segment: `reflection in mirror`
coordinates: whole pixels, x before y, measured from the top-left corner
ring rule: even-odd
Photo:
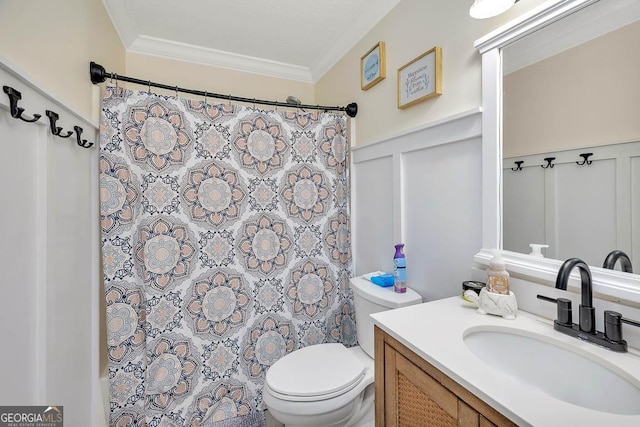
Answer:
[[[503,249],[530,254],[530,243],[547,244],[549,248],[542,250],[546,257],[562,260],[578,256],[592,266],[602,267],[606,257],[612,250],[622,250],[628,255],[635,271],[640,270],[640,136],[640,0],[601,0],[508,46],[503,51]]]

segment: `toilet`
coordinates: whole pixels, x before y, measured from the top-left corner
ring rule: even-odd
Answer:
[[[296,350],[275,362],[267,371],[263,392],[263,401],[272,416],[287,427],[298,426],[336,426],[353,427],[374,425],[374,325],[369,315],[378,312],[421,303],[422,299],[420,295],[407,287],[406,293],[395,293],[392,287],[380,287],[361,277],[349,279],[354,297],[358,346],[349,348],[339,343],[330,343],[314,345]]]

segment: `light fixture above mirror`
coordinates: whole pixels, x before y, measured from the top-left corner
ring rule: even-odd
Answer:
[[[485,19],[499,15],[505,12],[513,6],[518,0],[475,0],[469,11],[470,17],[477,19]]]

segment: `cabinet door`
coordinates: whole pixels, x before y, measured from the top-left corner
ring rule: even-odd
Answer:
[[[484,416],[480,415],[479,418],[479,427],[498,427],[494,423],[490,421],[486,418]]]
[[[412,427],[417,426],[440,427],[458,426],[463,427],[517,427],[508,419],[399,342],[376,326],[375,337],[376,415],[376,427]]]
[[[458,398],[452,393],[407,359],[390,346],[385,345],[385,387],[386,391],[385,400],[385,425],[390,427],[394,426],[411,427],[423,426],[444,427],[454,427],[458,425]]]

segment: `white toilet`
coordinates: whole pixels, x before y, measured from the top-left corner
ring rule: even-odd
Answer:
[[[286,426],[374,426],[374,352],[373,323],[369,315],[378,312],[420,303],[422,302],[421,296],[407,287],[406,293],[395,293],[392,287],[380,287],[361,277],[357,277],[350,280],[354,296],[357,332],[359,346],[348,348],[341,344],[333,343],[314,345],[294,351],[274,363],[267,372],[263,392],[264,403],[273,417]]]

